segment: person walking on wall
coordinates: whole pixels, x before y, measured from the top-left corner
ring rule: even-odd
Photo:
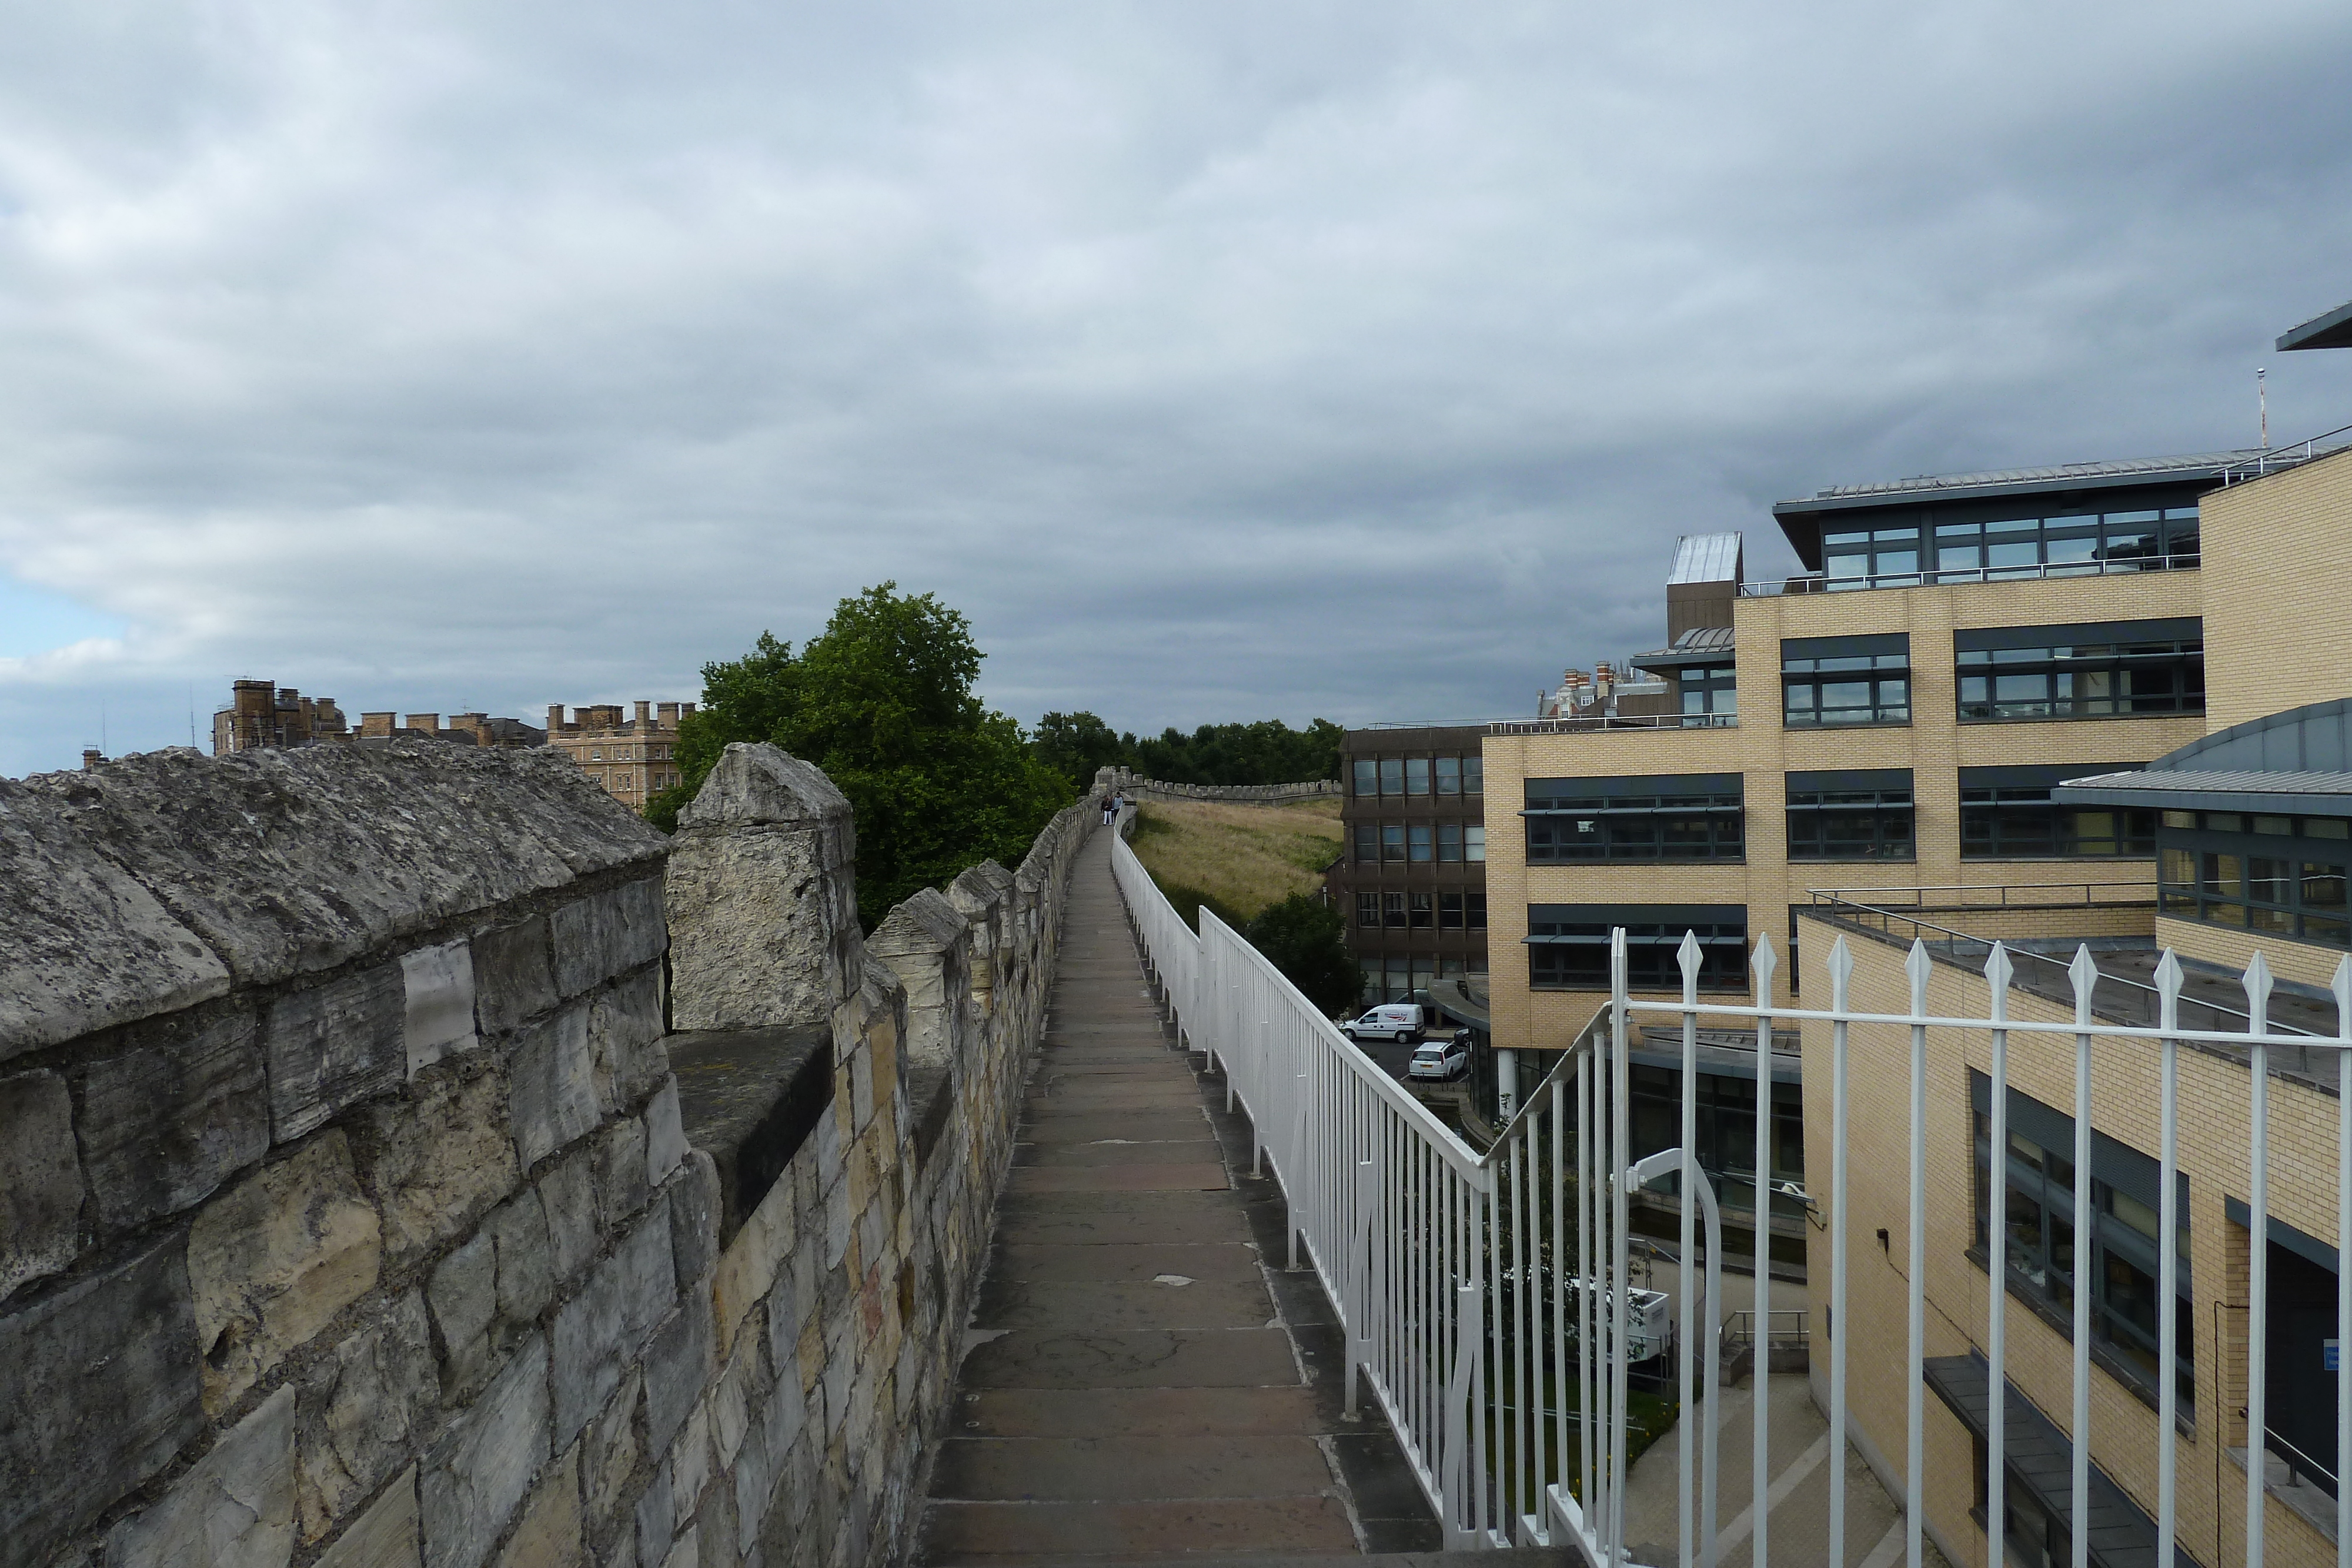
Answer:
[[[1118,809],[1119,801],[1118,795],[1114,793],[1106,796],[1102,802],[1102,825],[1107,827],[1114,824]]]

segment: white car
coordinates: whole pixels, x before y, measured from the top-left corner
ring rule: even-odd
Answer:
[[[1385,1004],[1372,1008],[1360,1017],[1339,1026],[1342,1033],[1359,1043],[1367,1039],[1384,1039],[1398,1042],[1418,1040],[1421,1034],[1421,1009],[1414,1004]]]
[[[1458,1032],[1447,1040],[1424,1043],[1414,1051],[1408,1067],[1408,1077],[1449,1080],[1468,1069],[1470,1046],[1466,1030]]]

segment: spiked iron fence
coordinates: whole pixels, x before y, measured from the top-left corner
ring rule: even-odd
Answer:
[[[2016,1036],[2073,1039],[2074,1214],[2093,1214],[2094,1040],[2125,1041],[2157,1055],[2161,1095],[2158,1432],[2176,1432],[2179,1270],[2179,1053],[2184,1045],[2244,1053],[2251,1075],[2251,1142],[2244,1153],[2252,1235],[2265,1237],[2270,1211],[2269,1075],[2271,972],[2258,955],[2244,973],[2250,1028],[2237,1032],[2180,1029],[2181,966],[2168,952],[2157,968],[2158,1026],[2123,1027],[2094,1017],[2095,960],[2082,949],[2070,967],[2076,1013],[2071,1023],[2011,1018],[2011,953],[1996,942],[1982,966],[1992,1000],[1983,1018],[1930,1013],[1931,952],[1916,941],[1907,956],[1908,1011],[1864,1013],[1849,1006],[1854,958],[1842,936],[1825,957],[1831,1006],[1811,1009],[1700,1001],[1698,943],[1685,936],[1680,1002],[1631,999],[1623,931],[1612,934],[1612,998],[1529,1093],[1491,1149],[1474,1151],[1353,1046],[1244,939],[1203,910],[1197,936],[1168,904],[1124,842],[1115,843],[1114,871],[1188,1050],[1210,1057],[1254,1124],[1254,1165],[1272,1164],[1289,1206],[1289,1263],[1315,1269],[1345,1325],[1349,1409],[1367,1387],[1391,1421],[1453,1548],[1575,1542],[1599,1564],[1626,1563],[1627,1464],[1642,1433],[1633,1416],[1632,1367],[1667,1353],[1678,1397],[1676,1531],[1684,1568],[1717,1558],[1718,1245],[1709,1247],[1706,1291],[1677,1290],[1672,1312],[1632,1281],[1628,1190],[1671,1165],[1701,1201],[1681,1203],[1679,1257],[1690,1280],[1697,1214],[1714,1208],[1706,1176],[1679,1156],[1696,1146],[1697,1032],[1702,1021],[1769,1038],[1776,1024],[1825,1025],[1827,1048],[1807,1063],[1830,1078],[1829,1161],[1826,1236],[1811,1241],[1815,1270],[1827,1245],[1829,1429],[1847,1433],[1849,1353],[1903,1357],[1905,1561],[1917,1568],[1924,1550],[1927,1119],[1930,1037],[1990,1037],[1990,1149],[2007,1149],[2010,1046]],[[1850,1061],[1854,1028],[1908,1033],[1908,1172],[1873,1170],[1865,1180],[1908,1192],[1906,1343],[1858,1346],[1847,1332]],[[1664,1016],[1683,1025],[1679,1150],[1633,1157],[1628,1050],[1637,1016]],[[2004,1521],[2010,1366],[2005,1268],[1988,1269],[1985,1520]],[[2091,1290],[2072,1291],[2071,1520],[2090,1520],[2093,1450],[2136,1439],[2093,1427]],[[2264,1247],[2248,1251],[2246,1430],[2265,1433],[2265,1339],[2270,1306]],[[1766,1562],[1770,1525],[1769,1385],[1756,1380],[1747,1510],[1755,1563]],[[2156,1524],[2156,1563],[2173,1563],[2179,1542],[2179,1441],[2157,1442],[2152,1494],[2135,1500]],[[2336,1199],[2339,1256],[2352,1256],[2352,1097],[2338,1097]],[[2264,1467],[2256,1444],[2244,1486],[2243,1563],[2265,1561]],[[1846,1465],[1830,1462],[1827,1563],[1846,1562]],[[2335,975],[2339,1038],[2295,1044],[2352,1049],[2352,957]],[[1756,1168],[1772,1169],[1771,1095],[1757,1093]],[[1770,998],[1778,959],[1768,937],[1751,954],[1755,997]],[[2352,1377],[2336,1375],[2338,1454],[2352,1452]],[[1752,1321],[1771,1322],[1768,1269],[1756,1268]],[[2337,1337],[2352,1345],[2352,1290],[2337,1292]],[[2069,1531],[2074,1568],[2093,1561],[2088,1528]],[[2336,1562],[2352,1568],[2352,1530],[2339,1532]]]

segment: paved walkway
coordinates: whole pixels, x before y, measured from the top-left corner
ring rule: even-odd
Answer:
[[[1076,861],[1053,1006],[961,1374],[950,1433],[936,1460],[917,1562],[942,1565],[1214,1555],[1343,1554],[1434,1550],[1437,1531],[1377,1414],[1354,1422],[1340,1416],[1342,1348],[1314,1277],[1283,1271],[1281,1202],[1272,1182],[1250,1179],[1246,1124],[1223,1115],[1222,1085],[1200,1078],[1167,1041],[1109,873],[1109,835],[1098,835]]]

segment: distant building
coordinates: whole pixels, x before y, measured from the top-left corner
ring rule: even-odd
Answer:
[[[1342,741],[1341,772],[1349,788],[1342,804],[1343,853],[1327,874],[1327,885],[1349,923],[1349,944],[1361,968],[1365,1002],[1403,1001],[1445,979],[1467,979],[1483,991],[1487,965],[1484,805],[1481,751],[1485,725],[1374,727],[1348,731]]]
[[[240,679],[233,683],[231,704],[216,710],[213,723],[213,751],[217,757],[249,749],[306,746],[316,740],[349,738],[345,717],[331,698],[303,698],[295,688],[278,688],[268,680]]]
[[[268,680],[239,679],[233,684],[233,701],[215,713],[213,747],[215,756],[256,748],[300,747],[323,742],[382,747],[395,738],[436,740],[450,744],[510,749],[545,745],[544,733],[517,719],[468,712],[452,716],[446,727],[439,714],[408,714],[404,725],[398,712],[363,712],[358,730],[350,729],[344,715],[331,698],[303,698],[295,688],[278,688]]]
[[[575,707],[573,721],[566,723],[563,704],[549,705],[547,743],[566,750],[606,791],[634,810],[642,810],[650,794],[680,782],[675,757],[679,719],[694,711],[694,703],[655,703],[641,700],[634,703],[635,717],[624,720],[621,705],[593,705]]]

